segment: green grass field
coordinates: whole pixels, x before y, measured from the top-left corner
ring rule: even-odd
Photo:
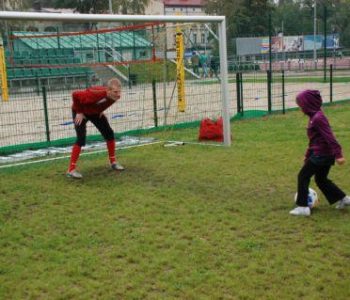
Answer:
[[[305,130],[307,118],[295,110],[289,114],[232,122],[234,142],[231,148],[188,145],[166,148],[162,144],[118,151],[120,161],[127,167],[126,171],[116,174],[109,170],[105,153],[80,157],[80,171],[85,175],[82,181],[69,180],[64,175],[69,160],[63,160],[0,170],[0,299],[338,299],[350,299],[350,210],[339,211],[328,205],[313,182],[311,186],[319,193],[321,203],[309,218],[290,216],[296,185],[296,176],[301,166],[307,141]],[[326,107],[326,113],[349,161],[345,166],[332,168],[331,178],[350,194],[350,104]],[[197,129],[187,129],[176,132],[179,138],[197,136]]]

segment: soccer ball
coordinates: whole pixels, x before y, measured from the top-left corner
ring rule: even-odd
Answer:
[[[309,188],[308,199],[308,205],[311,209],[312,208],[318,205],[319,203],[318,195],[317,195],[316,191],[311,188]],[[298,193],[297,194],[296,192],[294,201],[296,202]]]

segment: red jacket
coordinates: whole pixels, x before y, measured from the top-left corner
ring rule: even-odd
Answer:
[[[100,114],[114,103],[115,101],[107,97],[107,92],[106,87],[100,86],[95,86],[89,88],[85,90],[79,90],[72,93],[73,104],[71,109],[77,113],[82,113],[85,115],[89,115]]]

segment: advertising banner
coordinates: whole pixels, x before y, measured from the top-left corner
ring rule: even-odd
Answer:
[[[316,35],[314,38],[314,35],[306,35],[304,36],[279,36],[271,38],[271,49],[272,53],[286,52],[310,51],[314,50],[314,44],[316,45],[315,49],[318,50],[323,48],[324,44],[324,35]],[[339,42],[339,34],[331,34],[326,36],[326,49],[337,49],[340,47]],[[265,54],[269,52],[269,37],[262,37],[261,42],[260,53]]]

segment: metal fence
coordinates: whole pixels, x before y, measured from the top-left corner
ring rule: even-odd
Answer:
[[[221,114],[220,97],[220,84],[216,77],[211,78],[186,80],[186,86],[189,105],[185,113],[177,113],[176,104],[172,99],[176,84],[172,82],[157,82],[137,84],[130,87],[126,86],[123,92],[123,99],[114,107],[107,111],[107,115],[118,136],[129,134],[139,135],[150,130],[160,130],[169,126],[181,124],[185,127],[206,117],[217,117]],[[229,73],[229,80],[230,114],[233,119],[237,118],[267,115],[271,113],[284,113],[296,107],[295,98],[296,94],[304,89],[316,89],[320,90],[325,103],[337,102],[350,99],[350,91],[348,87],[350,79],[350,69],[334,69],[331,64],[325,75],[323,71],[310,71],[286,70],[270,72],[257,70]],[[24,87],[18,87],[17,92],[13,94],[10,101],[0,103],[0,154],[29,149],[41,148],[49,146],[65,146],[73,143],[75,135],[71,112],[71,89],[57,90],[56,86],[45,85],[39,90],[35,89],[29,90]],[[90,141],[101,140],[100,135],[94,127],[90,126],[88,130]],[[70,88],[86,88],[83,82]],[[164,91],[167,93],[168,104],[164,104],[163,98]]]
[[[316,89],[320,91],[325,103],[330,103],[350,100],[350,90],[348,87],[350,79],[350,69],[335,69],[331,64],[329,69],[326,69],[326,73],[322,71],[277,70],[270,73],[270,71],[249,73],[237,72],[235,78],[235,82],[236,86],[234,92],[236,96],[236,111],[238,116],[256,116],[279,112],[284,114],[290,109],[296,108],[295,96],[304,89]]]
[[[180,26],[184,37],[184,52],[186,111],[180,114],[177,109],[177,55],[174,38],[179,27],[175,24],[153,23],[140,25],[120,24],[114,28],[101,24],[95,24],[99,30],[83,31],[79,26],[75,31],[65,32],[63,24],[61,29],[56,32],[39,32],[13,31],[14,25],[9,20],[5,43],[5,57],[10,96],[9,101],[0,101],[0,154],[53,146],[63,146],[73,144],[75,137],[74,127],[71,114],[71,91],[103,83],[109,78],[116,76],[124,83],[122,100],[106,112],[117,137],[130,134],[139,135],[149,131],[197,125],[204,118],[218,118],[222,113],[222,90],[218,42],[214,40],[213,28],[193,23],[187,23]],[[324,40],[316,48],[311,42],[317,40],[309,36],[272,36],[270,31],[261,37],[241,38],[227,42],[230,115],[233,119],[288,111],[296,107],[295,95],[302,90],[308,88],[320,90],[325,102],[335,102],[350,99],[350,90],[347,86],[350,80],[350,52],[335,43],[335,36],[324,34]],[[88,141],[100,140],[101,136],[91,125],[88,129]],[[194,68],[193,55],[207,57],[206,64]],[[204,38],[200,42],[195,40],[200,36]],[[167,138],[172,139],[171,132]],[[23,28],[30,24],[24,23]]]

